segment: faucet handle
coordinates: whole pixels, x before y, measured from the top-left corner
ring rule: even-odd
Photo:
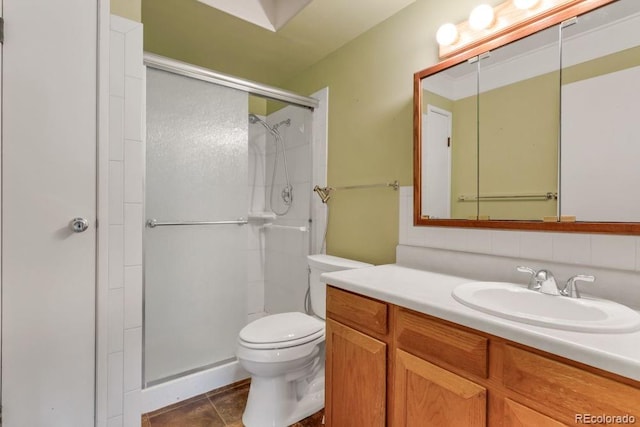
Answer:
[[[596,278],[592,275],[575,275],[568,280],[564,288],[561,292],[561,295],[573,298],[581,298],[580,293],[578,288],[576,282],[580,281],[585,282],[594,282]]]
[[[529,267],[523,266],[517,266],[517,271],[520,272],[527,273],[531,275],[529,279],[528,288],[528,289],[533,290],[537,290],[540,286],[538,282],[535,280],[537,272],[533,269]]]

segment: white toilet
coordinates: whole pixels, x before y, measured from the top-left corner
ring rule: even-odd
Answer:
[[[324,364],[325,360],[324,345],[325,341],[326,285],[320,281],[320,273],[372,266],[365,263],[327,255],[309,255],[308,260],[310,271],[310,298],[313,311],[317,317],[297,312],[270,315],[254,321],[241,330],[238,339],[237,357],[242,367],[252,375],[249,396],[242,420],[246,427],[281,427],[288,426],[324,408]]]

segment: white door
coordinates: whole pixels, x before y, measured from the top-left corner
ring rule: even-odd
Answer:
[[[433,218],[450,218],[451,199],[450,195],[451,183],[451,112],[429,105],[426,112],[423,116],[422,127],[423,131],[422,170],[423,195],[422,200],[422,213]]]
[[[97,0],[4,0],[5,37],[2,66],[2,423],[4,427],[86,427],[94,425],[96,186],[96,91]],[[73,233],[68,225],[73,217],[85,217],[91,225],[85,232]]]

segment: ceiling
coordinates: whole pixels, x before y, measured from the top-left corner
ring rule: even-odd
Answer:
[[[316,0],[311,2],[276,31],[264,28],[236,17],[196,0],[142,0],[142,17],[145,35],[145,50],[205,67],[221,72],[272,85],[281,85],[337,49],[388,18],[416,0]],[[236,4],[238,0],[227,0]],[[261,4],[270,2],[260,0]]]
[[[203,3],[244,20],[270,30],[276,31],[282,27],[313,0],[246,0],[242,1],[228,0],[197,0]]]

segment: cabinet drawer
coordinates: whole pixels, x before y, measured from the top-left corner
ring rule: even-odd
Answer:
[[[573,421],[578,414],[605,415],[615,416],[632,415],[640,420],[640,389],[545,357],[507,344],[504,351],[503,384],[509,389],[551,408],[555,408],[566,414],[568,420]]]
[[[458,371],[463,371],[487,379],[488,371],[488,339],[482,336],[450,326],[419,313],[399,308],[397,318],[397,339],[398,347],[439,365]]]
[[[383,335],[387,334],[388,328],[387,304],[383,303],[379,301],[328,286],[327,289],[327,316],[333,318],[358,330],[366,332],[371,332]]]

